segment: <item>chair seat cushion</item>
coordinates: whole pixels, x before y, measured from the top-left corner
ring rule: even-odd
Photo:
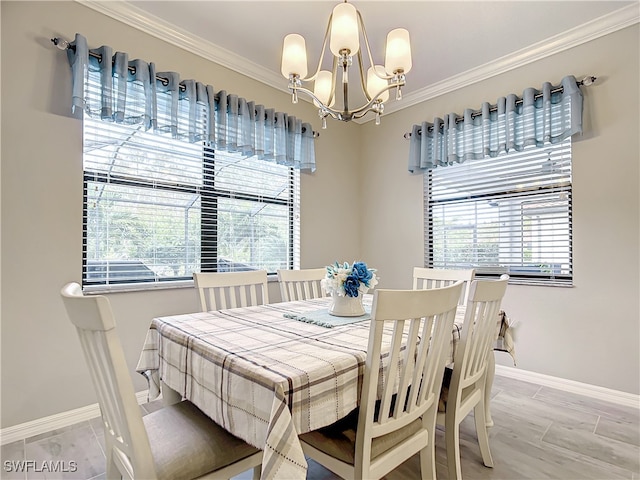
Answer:
[[[351,465],[355,464],[355,451],[356,431],[359,409],[355,409],[346,417],[333,424],[318,430],[301,435],[300,440],[329,455]],[[403,428],[372,440],[371,455],[372,460],[421,430],[422,426],[422,419],[417,419]]]
[[[449,395],[450,384],[451,382],[453,370],[446,366],[444,373],[443,381],[440,394],[438,409],[438,413],[441,414],[446,413],[447,404]],[[477,384],[473,384],[463,389],[460,395],[460,402],[462,405],[469,396],[477,390]]]
[[[184,401],[153,412],[142,418],[147,431],[157,473],[159,479],[192,479],[224,467],[260,451],[224,430],[190,402]]]

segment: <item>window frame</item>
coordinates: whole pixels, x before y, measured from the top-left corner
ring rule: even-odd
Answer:
[[[204,142],[199,142],[202,146],[202,185],[191,185],[157,179],[151,181],[141,177],[114,174],[85,169],[84,154],[83,159],[82,284],[85,292],[107,292],[187,287],[193,285],[193,276],[162,277],[155,274],[155,279],[117,280],[109,279],[91,280],[87,278],[89,260],[87,251],[88,235],[88,215],[89,197],[88,193],[89,183],[109,184],[123,186],[133,186],[137,188],[194,194],[200,197],[200,250],[199,254],[200,272],[216,272],[218,255],[217,248],[217,207],[219,198],[231,198],[269,205],[288,206],[288,249],[286,263],[288,268],[295,268],[299,263],[299,230],[300,172],[291,166],[283,166],[287,171],[288,197],[278,198],[262,194],[216,188],[214,179],[215,151]],[[277,278],[277,272],[269,272],[269,279]],[[269,166],[269,162],[256,159],[255,162],[263,162]],[[99,123],[102,120],[90,119]],[[176,143],[182,141],[175,138]]]
[[[475,268],[477,278],[496,278],[505,273],[510,274],[510,283],[528,285],[570,287],[574,285],[573,244],[573,194],[572,166],[573,160],[571,145],[571,140],[567,138],[569,153],[568,159],[569,171],[568,178],[551,185],[536,186],[534,182],[519,189],[506,189],[502,191],[480,193],[472,198],[473,202],[468,205],[477,205],[475,202],[498,198],[507,199],[514,205],[519,203],[521,210],[526,203],[548,203],[544,196],[561,192],[566,195],[567,223],[568,247],[568,273],[559,273],[552,263],[546,273],[544,268],[545,264],[540,264],[536,272],[534,264],[526,265],[524,250],[526,234],[525,221],[527,216],[523,210],[519,216],[521,228],[519,234],[520,242],[509,242],[509,250],[518,247],[522,250],[522,266],[509,265],[505,268],[484,266],[480,263],[463,265],[452,263],[447,267],[446,254],[438,262],[434,254],[436,245],[433,207],[454,203],[470,197],[462,195],[457,198],[436,201],[432,200],[432,187],[434,180],[434,170],[429,170],[423,174],[424,238],[424,266],[431,268]],[[475,232],[473,238],[478,239],[479,221],[469,227]],[[492,160],[499,161],[510,154],[502,154]],[[513,221],[508,227],[518,226],[517,221]],[[443,168],[456,168],[461,165],[451,165]],[[567,148],[560,143],[557,149]],[[516,155],[523,152],[511,152]],[[551,206],[551,210],[559,208]],[[446,233],[446,227],[441,228]]]

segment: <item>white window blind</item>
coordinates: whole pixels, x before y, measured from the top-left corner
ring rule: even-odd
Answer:
[[[141,124],[116,124],[84,116],[84,168],[83,281],[85,286],[97,285],[106,286],[133,283],[143,284],[191,279],[193,271],[228,271],[264,269],[273,274],[279,268],[294,268],[299,262],[299,172],[292,168],[231,153],[211,150],[204,143],[190,143],[174,139],[167,133],[146,132]]]
[[[532,147],[516,152],[431,170],[424,175],[425,224],[425,265],[435,268],[475,268],[479,276],[509,273],[512,282],[540,284],[572,285],[571,174],[571,142],[569,138],[562,143],[538,148]]]

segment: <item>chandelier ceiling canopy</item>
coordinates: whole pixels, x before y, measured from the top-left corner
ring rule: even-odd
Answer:
[[[374,112],[378,125],[391,89],[396,89],[396,99],[401,100],[401,87],[405,85],[405,76],[410,70],[412,66],[409,32],[402,27],[390,31],[387,36],[385,48],[385,61],[384,65],[374,63],[362,16],[356,8],[345,1],[335,6],[328,22],[317,68],[313,74],[308,77],[306,45],[304,37],[296,33],[289,34],[284,38],[282,55],[281,72],[289,81],[288,86],[292,93],[292,102],[297,104],[299,92],[308,95],[319,109],[319,115],[322,120],[322,128],[326,128],[326,117],[344,121],[361,118],[369,112]],[[354,109],[349,109],[349,69],[356,57],[360,79],[360,86],[366,99],[363,105]],[[342,110],[335,109],[338,70],[341,72]],[[332,57],[332,70],[323,70],[322,66],[328,44]],[[366,75],[363,60],[363,53],[367,55],[368,65]],[[314,82],[313,90],[303,87],[304,82]]]

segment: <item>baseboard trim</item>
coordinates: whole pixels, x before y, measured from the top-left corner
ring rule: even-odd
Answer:
[[[0,430],[0,444],[3,445],[17,441],[22,440],[57,429],[65,427],[100,416],[100,411],[99,404],[95,403],[87,406],[45,417],[13,426],[6,428]],[[136,397],[139,404],[146,403],[148,396],[148,391],[147,390],[136,393]]]
[[[633,408],[640,408],[640,395],[619,391],[598,386],[538,373],[500,365],[496,365],[496,375],[502,376],[537,384],[548,387],[572,393],[579,394],[591,398]]]

